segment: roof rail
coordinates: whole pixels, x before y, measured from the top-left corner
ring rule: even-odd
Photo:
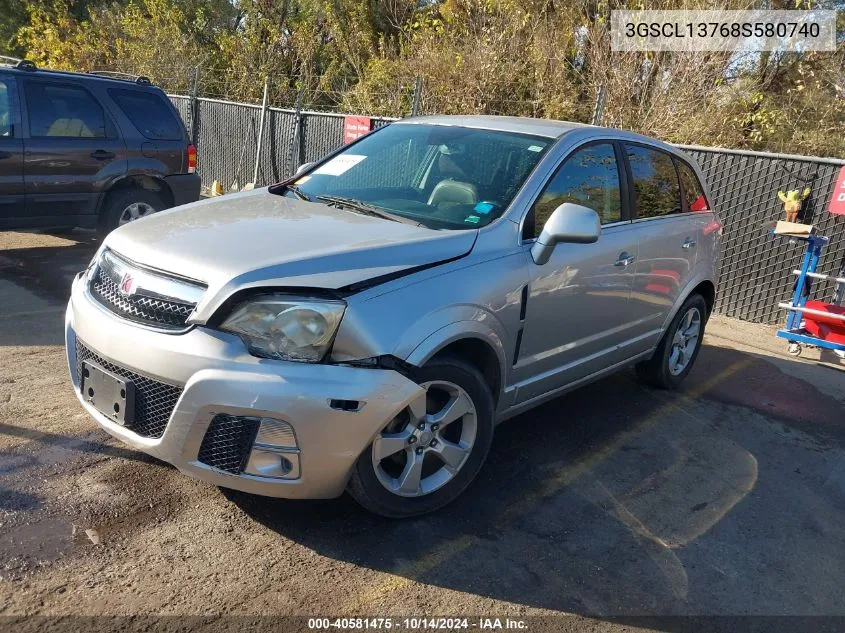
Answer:
[[[90,70],[87,74],[113,79],[131,81],[138,84],[151,85],[151,81],[149,77],[142,75],[135,75],[118,71],[98,70]]]
[[[33,61],[2,55],[0,55],[0,63],[10,65],[21,70],[32,71],[38,70]]]

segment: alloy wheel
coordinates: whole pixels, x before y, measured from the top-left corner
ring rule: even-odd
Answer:
[[[679,322],[673,339],[668,361],[670,375],[677,376],[683,372],[689,364],[696,349],[701,330],[701,314],[697,308],[691,307],[684,315]]]
[[[144,202],[135,202],[126,207],[121,214],[117,225],[120,226],[141,218],[150,215],[156,211],[152,206]]]
[[[379,482],[391,493],[405,497],[419,497],[432,493],[452,480],[465,464],[472,450],[478,430],[476,408],[468,393],[456,384],[445,381],[432,381],[421,384],[426,393],[415,401],[390,423],[374,441],[372,447],[372,463]]]

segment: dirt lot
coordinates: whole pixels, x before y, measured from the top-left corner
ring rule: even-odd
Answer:
[[[628,371],[567,395],[499,427],[490,460],[463,500],[436,515],[401,523],[371,517],[346,498],[325,502],[292,502],[249,497],[190,480],[167,465],[124,448],[89,422],[70,389],[62,343],[64,306],[73,274],[85,266],[97,244],[84,232],[69,238],[0,232],[0,615],[108,614],[489,615],[574,614],[569,625],[599,630],[631,626],[639,615],[845,615],[845,370],[813,359],[788,359],[768,328],[714,318],[697,365],[682,391],[670,394],[643,388]]]

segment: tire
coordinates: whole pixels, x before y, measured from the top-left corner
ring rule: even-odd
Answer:
[[[122,224],[121,219],[132,205],[138,205],[143,209],[148,209],[141,217],[163,210],[165,206],[161,199],[153,192],[138,188],[121,189],[108,194],[101,213],[98,228],[99,232],[104,236]]]
[[[363,507],[376,514],[389,518],[403,518],[430,513],[448,504],[458,497],[476,477],[486,459],[492,443],[494,422],[494,402],[491,390],[478,370],[459,358],[445,356],[431,360],[412,377],[419,385],[427,385],[425,430],[420,431],[417,421],[409,407],[387,425],[372,444],[360,455],[353,468],[348,488],[350,495]],[[437,413],[443,399],[449,398],[443,410],[452,402],[462,398],[460,391],[467,396],[475,410],[435,429],[439,434],[434,438],[435,448],[422,448],[432,431],[432,413]],[[404,446],[404,438],[399,440],[403,448],[378,463],[374,447],[386,436],[397,431],[407,434],[409,429],[419,436],[414,445]],[[387,488],[391,482],[399,482],[420,450],[424,451],[422,477],[415,492],[404,493]],[[463,439],[471,434],[474,424],[474,437],[459,466],[450,470],[438,451],[468,443]],[[388,467],[394,467],[398,474],[395,479],[389,479]],[[426,485],[433,486],[448,475],[449,479],[428,491],[424,489]],[[445,391],[457,386],[458,393]],[[438,468],[433,474],[424,474]]]
[[[692,369],[702,344],[707,317],[707,305],[703,297],[698,294],[692,294],[686,300],[676,314],[663,336],[652,358],[636,365],[636,371],[639,378],[644,382],[652,386],[664,389],[675,389],[680,385]],[[685,364],[681,371],[677,371],[678,365],[672,362],[674,349],[677,342],[676,336],[680,328],[685,331],[686,320],[691,311],[699,324],[697,336],[692,349],[687,348],[684,354]]]

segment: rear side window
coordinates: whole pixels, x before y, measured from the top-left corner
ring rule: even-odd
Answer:
[[[10,138],[16,136],[16,132],[15,125],[17,121],[17,100],[14,79],[4,78],[0,77],[0,137]]]
[[[640,146],[625,146],[631,169],[636,200],[637,218],[654,218],[682,212],[681,195],[677,172],[671,156],[664,152]]]
[[[570,202],[591,208],[599,214],[603,225],[622,220],[620,185],[617,163],[613,145],[602,143],[588,146],[577,151],[567,159],[551,179],[533,206],[534,219],[534,237],[538,237],[545,223],[556,208],[562,204]]]
[[[105,114],[102,108],[92,95],[82,88],[63,84],[54,84],[39,82],[26,82],[25,88],[30,130],[30,135],[34,137],[69,138],[106,138]]]
[[[154,140],[181,140],[183,135],[181,128],[172,111],[158,95],[146,92],[129,90],[110,89],[109,94],[126,116],[144,137]]]
[[[683,191],[689,211],[695,212],[710,211],[710,206],[704,194],[703,188],[694,171],[688,164],[680,160],[676,160],[683,189]]]

